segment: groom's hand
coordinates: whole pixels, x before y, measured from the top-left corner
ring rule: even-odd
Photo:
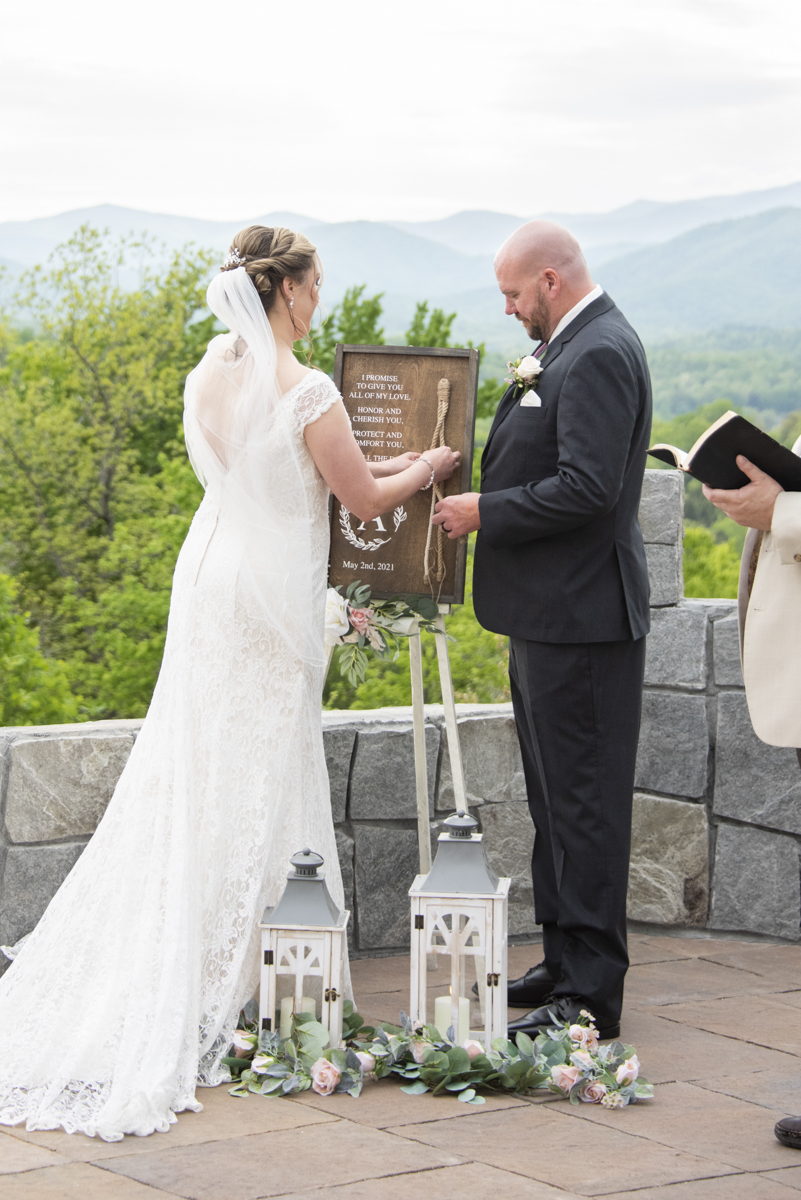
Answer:
[[[480,495],[476,493],[463,493],[463,494],[447,497],[438,503],[432,520],[433,524],[442,525],[447,532],[449,539],[453,540],[479,529],[481,525],[479,510],[479,501]]]

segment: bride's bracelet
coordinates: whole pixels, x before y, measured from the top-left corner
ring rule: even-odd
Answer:
[[[432,487],[435,476],[435,469],[428,458],[424,455],[420,455],[418,462],[425,462],[429,467],[431,472],[429,482],[423,486],[418,490],[423,491],[429,490]]]

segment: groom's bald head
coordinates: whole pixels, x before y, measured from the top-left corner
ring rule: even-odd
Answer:
[[[506,312],[520,320],[534,340],[546,340],[560,319],[594,287],[581,247],[575,237],[564,227],[550,221],[536,220],[522,225],[502,244],[495,257],[495,270],[499,285],[506,298]]]

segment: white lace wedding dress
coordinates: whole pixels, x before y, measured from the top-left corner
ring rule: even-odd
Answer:
[[[88,846],[0,983],[0,1124],[27,1122],[28,1130],[62,1128],[108,1139],[167,1130],[178,1111],[202,1109],[195,1097],[196,1082],[211,1087],[229,1078],[219,1059],[226,1053],[240,1008],[256,991],[258,979],[258,919],[283,889],[291,855],[308,844],[325,856],[328,885],[338,904],[343,902],[322,740],[323,633],[328,546],[328,490],[306,447],[302,428],[340,400],[329,378],[314,372],[279,400],[286,444],[278,437],[267,488],[280,487],[279,508],[287,500],[307,510],[297,531],[304,557],[295,583],[284,573],[283,610],[257,602],[268,568],[289,551],[282,538],[244,572],[241,512],[211,480],[177,561],[163,664],[149,712],[105,815]],[[249,360],[247,348],[232,334],[214,339],[204,360],[211,370]],[[301,649],[294,644],[291,587],[305,579],[309,594],[296,596],[298,611],[313,628],[296,630]],[[197,444],[198,411],[191,412],[188,392],[187,439],[194,462],[209,449]]]

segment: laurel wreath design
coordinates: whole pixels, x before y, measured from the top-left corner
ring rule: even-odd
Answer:
[[[373,552],[388,542],[391,538],[383,539],[377,538],[367,541],[361,538],[352,530],[350,522],[351,513],[341,504],[339,521],[341,532],[349,544],[360,550],[367,552]],[[407,515],[402,505],[395,508],[393,513],[394,529],[396,533],[402,522],[407,519]]]

